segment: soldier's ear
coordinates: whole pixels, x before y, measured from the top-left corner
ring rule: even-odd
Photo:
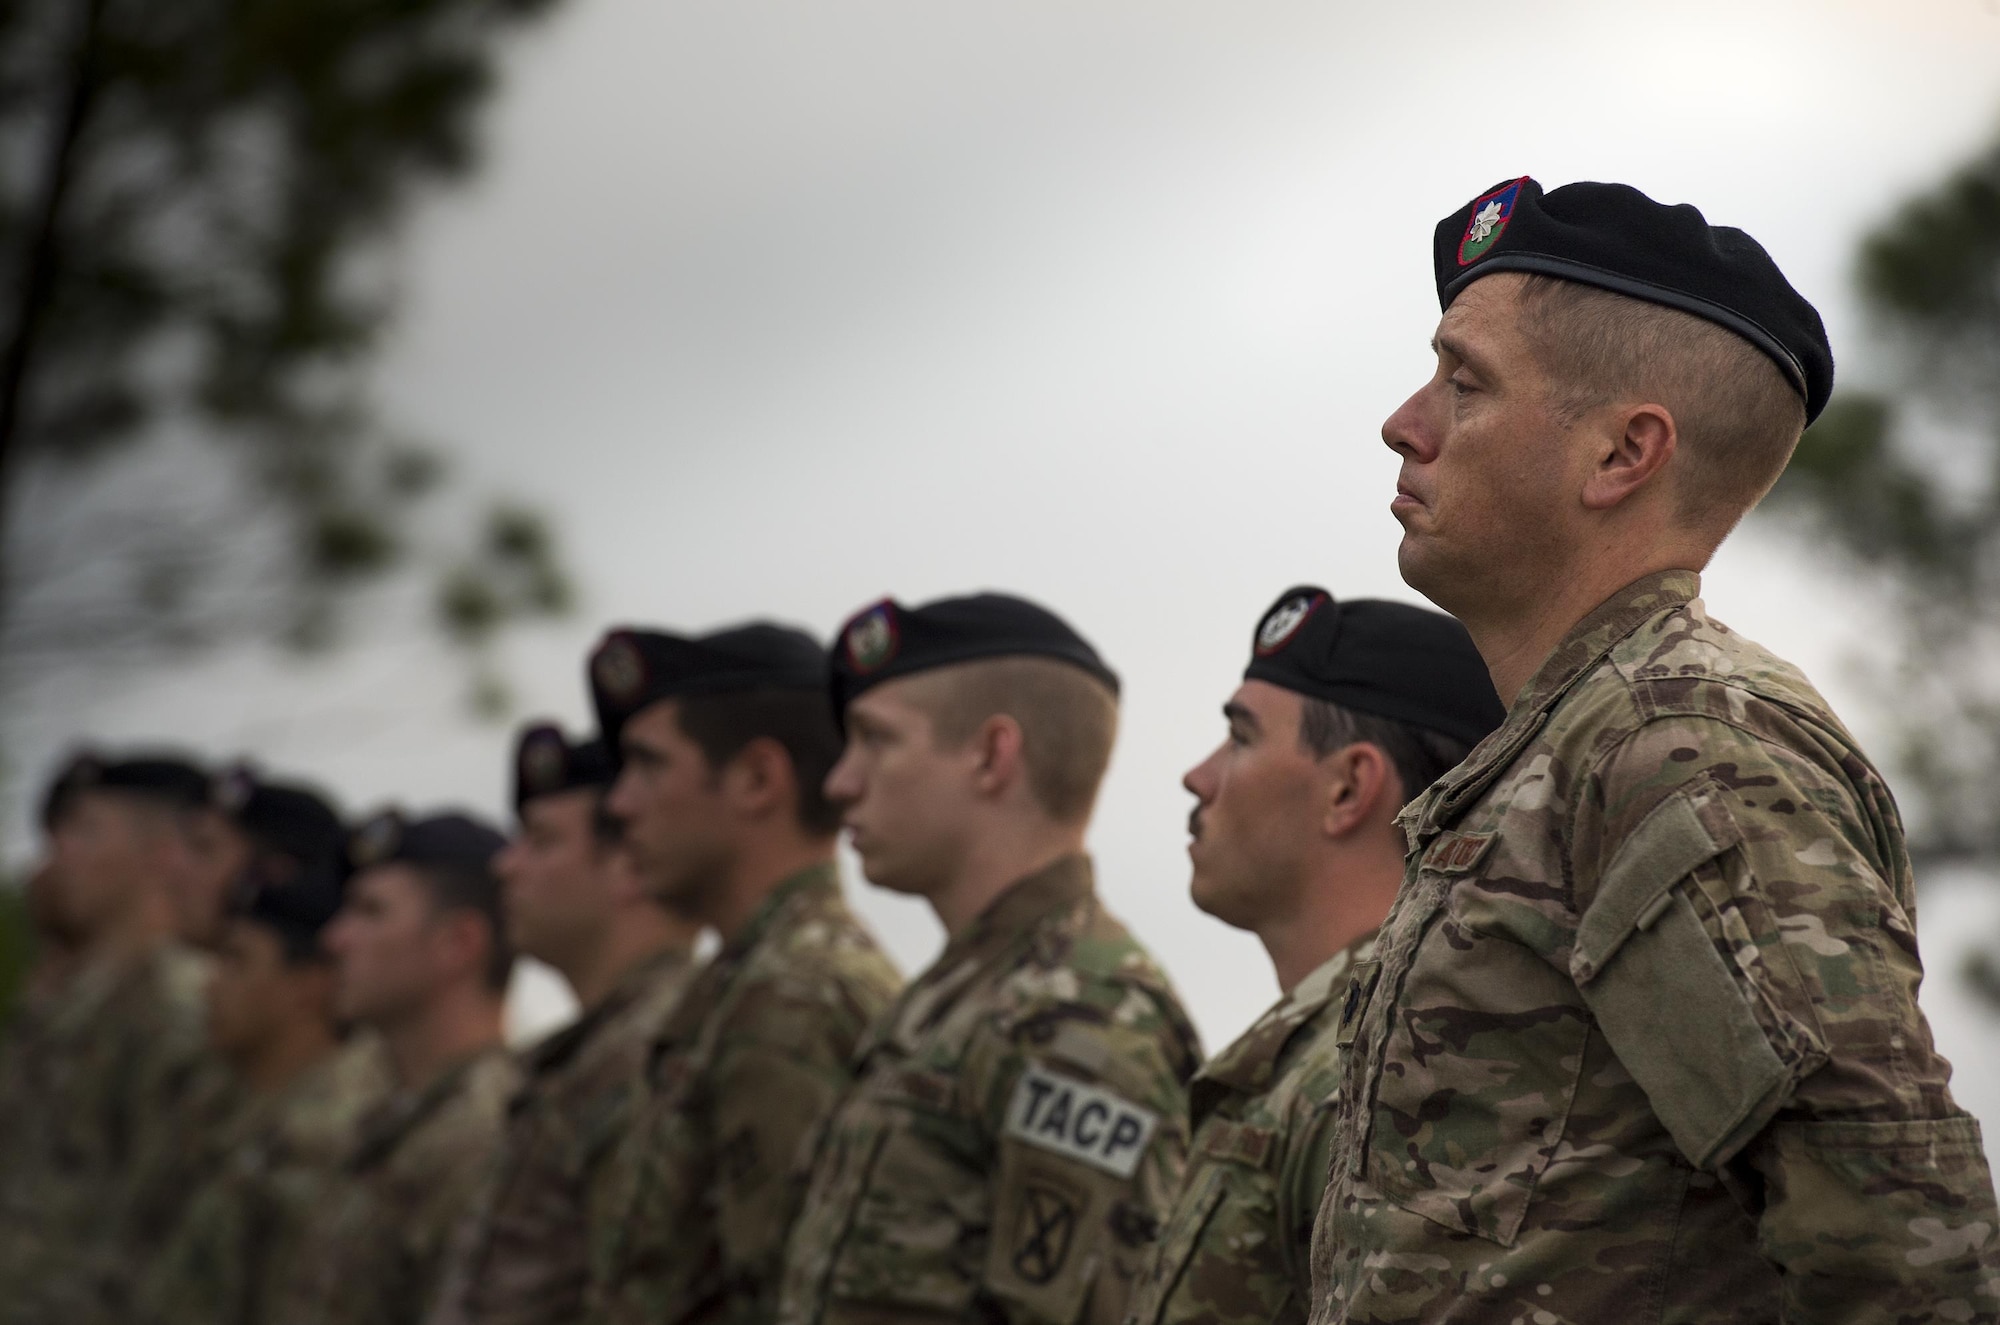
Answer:
[[[1024,735],[1018,720],[1006,714],[994,714],[983,721],[968,744],[974,759],[973,774],[975,787],[983,797],[997,798],[1016,788],[1027,792]]]
[[[1340,841],[1372,828],[1401,786],[1394,765],[1379,747],[1368,743],[1355,743],[1335,751],[1320,761],[1327,774],[1320,829],[1327,838]]]

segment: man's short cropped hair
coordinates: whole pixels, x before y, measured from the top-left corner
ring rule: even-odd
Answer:
[[[1355,744],[1366,744],[1378,748],[1391,761],[1401,784],[1400,806],[1408,803],[1467,757],[1473,747],[1467,742],[1424,727],[1376,715],[1356,711],[1320,698],[1305,697],[1299,728],[1300,744],[1318,760]]]
[[[1117,731],[1118,700],[1106,683],[1068,661],[1025,655],[993,658],[945,666],[914,675],[911,695],[932,718],[935,739],[941,748],[957,748],[973,737],[982,723],[996,715],[1010,716],[1021,728],[1028,785],[1037,803],[1057,822],[1071,825],[1088,819],[1109,763]]]
[[[842,742],[824,690],[784,689],[734,690],[676,697],[676,720],[681,731],[700,748],[712,771],[721,769],[756,739],[769,739],[781,746],[790,760],[796,785],[796,820],[801,829],[815,837],[831,837],[839,831],[842,810],[826,798],[823,783],[841,754]]]
[[[485,986],[494,993],[504,993],[508,986],[515,958],[505,922],[500,881],[490,866],[464,861],[405,861],[437,911],[469,910],[485,922],[490,938],[489,958],[484,973]]]
[[[1558,277],[1530,273],[1519,288],[1520,326],[1553,384],[1557,416],[1567,424],[1614,400],[1639,397],[1668,407],[1678,428],[1679,448],[1672,467],[1677,483],[1676,512],[1685,525],[1721,536],[1767,493],[1785,468],[1805,427],[1805,403],[1767,354],[1722,326],[1682,311]]]

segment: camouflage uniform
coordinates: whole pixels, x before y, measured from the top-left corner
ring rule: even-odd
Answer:
[[[620,1137],[627,1131],[641,1086],[641,1073],[652,1039],[685,990],[696,968],[689,952],[671,949],[638,964],[593,1008],[525,1054],[525,1082],[511,1107],[505,1140],[472,1216],[462,1223],[431,1325],[537,1322],[568,1325],[583,1313],[589,1230],[605,1221],[614,1178],[609,1160]]]
[[[259,1325],[277,1319],[284,1290],[301,1272],[300,1241],[334,1189],[340,1165],[356,1144],[361,1119],[388,1094],[391,1076],[380,1044],[371,1037],[356,1037],[281,1091],[245,1102],[227,1133],[227,1158],[192,1198],[172,1239],[144,1274],[136,1319],[148,1325]]]
[[[322,1212],[302,1240],[298,1257],[304,1271],[289,1284],[276,1325],[417,1325],[436,1295],[451,1234],[468,1212],[493,1159],[505,1122],[507,1105],[520,1083],[517,1065],[496,1045],[457,1065],[421,1090],[404,1090],[379,1103],[360,1124],[358,1140],[342,1164],[340,1176]]]
[[[1626,587],[1579,624],[1522,691],[1502,728],[1403,812],[1410,870],[1380,937],[1379,968],[1357,972],[1329,1183],[1313,1239],[1314,1321],[1991,1321],[2000,1316],[1995,1200],[1976,1122],[1955,1106],[1921,1011],[1911,871],[1896,810],[1882,780],[1799,672],[1706,616],[1693,573],[1666,571]]]
[[[801,872],[781,884],[753,919],[694,980],[652,1046],[647,1072],[650,1092],[612,1165],[617,1181],[608,1218],[591,1230],[591,1317],[626,1325],[675,1325],[698,1321],[764,1325],[770,1318],[782,1250],[802,1192],[793,1179],[802,1145],[852,1081],[850,1058],[865,1028],[893,998],[901,980],[876,943],[847,907],[831,863]]]
[[[121,1320],[129,1300],[134,1259],[147,1250],[138,1236],[153,1210],[143,1178],[183,1152],[209,1153],[206,1139],[191,1129],[211,1078],[204,1023],[205,960],[177,944],[163,944],[135,962],[88,965],[17,1027],[0,1069],[11,1080],[10,1133],[0,1139],[0,1321],[37,1325]]]
[[[1188,1090],[1193,1131],[1188,1174],[1164,1224],[1150,1269],[1135,1293],[1126,1325],[1305,1325],[1310,1302],[1310,1247],[1313,1224],[1323,1192],[1331,1143],[1331,1099],[1337,1087],[1341,1053],[1336,1044],[1341,1008],[1355,963],[1373,960],[1375,943],[1370,934],[1312,971],[1236,1041],[1201,1069]]]
[[[848,1325],[862,1321],[1118,1322],[1181,1176],[1188,1140],[1183,1086],[1200,1062],[1199,1043],[1163,973],[1096,898],[1089,861],[1074,855],[1016,884],[949,945],[869,1035],[856,1087],[830,1121],[817,1151],[811,1187],[787,1252],[780,1325]]]

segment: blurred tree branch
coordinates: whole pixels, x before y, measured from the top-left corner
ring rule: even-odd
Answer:
[[[432,451],[392,434],[368,408],[365,367],[392,304],[389,240],[422,186],[463,176],[475,163],[473,124],[492,89],[502,37],[557,0],[18,0],[0,7],[0,253],[9,282],[0,304],[0,681],[75,662],[253,639],[320,648],[339,638],[342,602],[395,571],[434,578],[434,623],[450,640],[476,647],[514,619],[564,610],[570,596],[550,530],[536,513],[504,501],[486,513],[439,510],[442,467]]]
[[[1773,511],[1801,514],[1853,562],[1889,584],[1903,629],[1899,656],[1879,682],[1896,707],[1904,738],[1893,758],[1905,784],[1916,793],[1912,843],[1928,856],[2000,857],[2000,140],[1933,188],[1909,200],[1864,240],[1857,260],[1858,285],[1880,348],[1871,369],[1880,369],[1878,391],[1844,391],[1808,433],[1774,494]]]

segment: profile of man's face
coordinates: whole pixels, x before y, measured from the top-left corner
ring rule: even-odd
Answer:
[[[842,807],[843,825],[871,883],[893,891],[926,895],[948,881],[968,824],[972,754],[967,750],[940,750],[931,714],[914,699],[924,677],[885,681],[851,701],[846,711],[847,744],[824,784],[827,797]]]
[[[595,826],[600,792],[592,787],[534,797],[522,805],[518,830],[494,863],[501,882],[509,937],[519,952],[560,965],[565,957],[597,935],[611,915],[609,871],[613,849],[600,841]]]
[[[50,881],[53,889],[50,902],[55,914],[80,938],[95,934],[134,904],[137,893],[166,886],[160,875],[171,868],[172,812],[121,792],[89,790],[76,795],[53,830]]]
[[[207,996],[208,1028],[211,1044],[222,1057],[239,1064],[251,1059],[284,1033],[286,1019],[309,1014],[331,1018],[323,1000],[327,971],[318,962],[288,963],[280,936],[266,925],[237,917],[221,925]]]
[[[172,870],[166,882],[178,934],[187,941],[211,948],[220,940],[228,891],[250,861],[251,848],[248,838],[226,815],[208,806],[185,812],[180,823],[186,850],[178,868]]]
[[[335,964],[335,1010],[342,1020],[378,1025],[398,1020],[421,1007],[448,978],[441,946],[440,913],[427,888],[413,866],[399,862],[372,867],[357,874],[350,881],[342,909],[325,931],[324,944]]]
[[[1519,592],[1521,571],[1561,564],[1568,524],[1579,512],[1580,452],[1564,444],[1567,432],[1554,411],[1547,377],[1520,325],[1519,296],[1524,277],[1500,272],[1474,282],[1461,292],[1437,325],[1435,373],[1383,425],[1382,438],[1402,459],[1392,513],[1404,529],[1397,559],[1405,581],[1448,610],[1463,609],[1495,583]]]
[[[1295,692],[1253,679],[1242,684],[1222,710],[1229,729],[1220,746],[1184,776],[1183,785],[1198,800],[1189,820],[1192,899],[1198,907],[1228,924],[1249,929],[1286,908],[1309,874],[1309,857],[1326,811],[1327,780],[1323,767],[1299,738],[1304,702]]]
[[[676,700],[656,702],[626,721],[619,738],[622,766],[606,805],[625,825],[625,845],[656,898],[689,914],[699,914],[705,898],[729,865],[734,850],[718,770],[711,767],[703,750],[680,728]]]

